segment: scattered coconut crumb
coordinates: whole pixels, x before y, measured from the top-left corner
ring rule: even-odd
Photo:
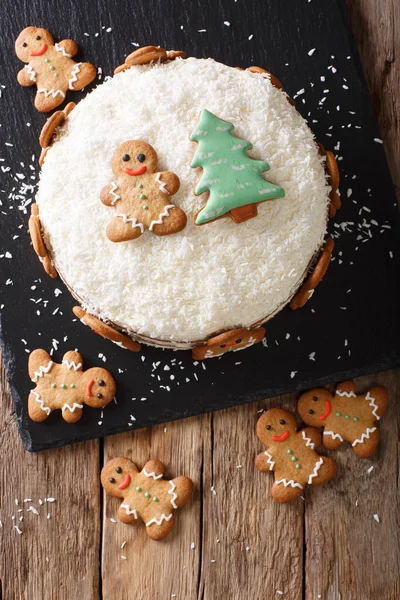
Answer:
[[[373,464],[372,466],[371,466],[367,469],[367,473],[370,474],[374,468]]]
[[[311,57],[314,53],[316,49],[317,48],[314,48],[312,49],[308,52],[309,57],[310,55]]]
[[[380,523],[380,519],[378,515],[378,514],[375,513],[373,516],[373,518],[374,518],[376,522]]]
[[[127,542],[125,541],[123,541],[120,547],[122,550],[124,548]]]
[[[196,545],[195,546],[195,542],[192,542],[190,546],[191,549],[195,549]]]
[[[215,496],[217,492],[216,491],[214,487],[215,486],[211,486],[210,490]]]
[[[127,557],[123,555],[121,555],[121,559],[123,560],[127,560]]]
[[[117,520],[116,519],[111,517],[110,520],[112,523],[117,523]]]

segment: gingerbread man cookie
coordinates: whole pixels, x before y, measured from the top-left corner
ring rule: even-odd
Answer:
[[[63,419],[70,423],[76,423],[81,417],[84,404],[94,408],[101,408],[110,403],[115,395],[116,387],[114,379],[106,369],[94,367],[84,372],[82,357],[78,352],[72,351],[65,353],[60,364],[54,362],[46,351],[42,349],[36,349],[29,356],[28,368],[30,379],[37,385],[30,392],[28,400],[28,413],[31,419],[38,422],[44,421],[53,410],[61,409]]]
[[[15,50],[19,59],[27,64],[18,74],[17,79],[21,86],[28,87],[37,84],[37,91],[35,99],[35,106],[39,112],[49,112],[61,104],[65,99],[67,90],[77,91],[82,89],[88,84],[93,81],[96,75],[96,68],[90,63],[75,62],[72,58],[78,51],[77,44],[72,40],[64,40],[55,44],[51,33],[45,29],[30,26],[24,29],[20,34],[15,43]]]
[[[313,485],[321,484],[330,480],[336,475],[337,469],[336,463],[332,458],[320,456],[315,450],[322,440],[318,430],[310,427],[297,432],[296,419],[292,414],[282,409],[275,408],[267,411],[259,418],[256,428],[256,433],[261,442],[267,446],[268,450],[258,455],[255,460],[256,467],[260,472],[274,471],[275,480],[270,493],[276,502],[283,503],[288,502],[302,494],[306,484]]]
[[[228,331],[217,336],[210,338],[206,343],[192,349],[192,358],[195,360],[201,360],[221,356],[226,353],[231,351],[235,352],[249,347],[262,341],[265,336],[265,329],[261,327],[260,328],[251,330],[245,328]]]
[[[104,465],[101,474],[101,482],[104,489],[112,496],[124,499],[118,511],[118,518],[125,524],[134,524],[140,517],[146,526],[146,531],[149,537],[158,541],[166,537],[173,527],[174,523],[173,511],[187,502],[192,492],[193,484],[189,478],[181,476],[169,481],[163,478],[165,467],[159,460],[148,461],[141,472],[129,458],[120,457],[111,460]]]
[[[388,394],[386,389],[382,387],[374,387],[365,394],[356,395],[356,385],[351,381],[346,381],[338,384],[334,396],[324,388],[311,389],[301,395],[298,402],[298,412],[304,422],[315,427],[324,427],[323,436],[323,445],[327,448],[333,450],[339,448],[343,441],[349,442],[358,456],[364,458],[370,457],[374,453],[379,442],[380,435],[375,423],[386,411],[388,400]]]
[[[117,209],[117,213],[107,227],[106,233],[108,238],[114,242],[121,242],[135,239],[142,235],[147,229],[159,237],[179,232],[186,226],[186,214],[178,207],[170,203],[168,196],[175,194],[178,190],[180,185],[179,178],[172,172],[156,172],[158,160],[156,150],[144,141],[132,140],[123,143],[119,146],[112,159],[112,167],[115,177],[113,181],[102,189],[100,196],[101,202],[107,206],[113,206]]]

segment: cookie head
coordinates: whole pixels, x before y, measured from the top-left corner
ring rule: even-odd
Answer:
[[[123,143],[119,146],[112,159],[112,167],[113,171],[116,176],[128,176],[137,177],[146,173],[152,173],[156,170],[158,161],[157,154],[153,147],[143,141],[137,140],[131,140]]]
[[[32,57],[44,55],[48,48],[48,47],[54,44],[53,38],[49,31],[43,28],[39,28],[31,26],[24,29],[19,35],[15,43],[15,50],[18,57],[21,61],[28,63]]]
[[[268,446],[275,442],[282,442],[289,438],[292,434],[296,432],[297,425],[295,417],[290,413],[281,409],[274,408],[267,411],[259,418],[256,427],[256,433],[261,442],[265,445]]]
[[[101,368],[92,368],[85,372],[85,402],[90,406],[104,406],[110,402],[114,398],[116,390],[115,380],[109,372]]]
[[[306,392],[301,395],[298,401],[298,412],[303,422],[307,424],[318,428],[323,426],[325,420],[329,415],[331,411],[331,404],[332,396],[329,391],[323,388],[317,388]]]
[[[119,457],[111,460],[105,464],[101,472],[101,483],[107,493],[112,496],[124,498],[129,491],[134,479],[138,472],[136,465],[129,459],[124,457],[123,457]]]

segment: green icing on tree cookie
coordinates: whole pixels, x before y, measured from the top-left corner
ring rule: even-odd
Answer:
[[[200,210],[195,219],[196,225],[201,225],[211,221],[231,211],[247,205],[255,205],[247,211],[242,212],[242,219],[238,210],[232,217],[237,223],[257,215],[256,204],[264,201],[283,197],[285,193],[284,189],[267,181],[262,177],[262,173],[270,168],[267,162],[250,158],[246,152],[252,148],[252,143],[240,139],[231,134],[235,126],[219,118],[204,108],[196,126],[191,135],[189,140],[198,142],[198,147],[191,163],[191,167],[200,167],[204,170],[195,190],[197,196],[209,190],[209,197],[205,206]]]

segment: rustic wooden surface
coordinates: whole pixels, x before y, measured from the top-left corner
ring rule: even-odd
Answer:
[[[334,454],[341,469],[333,484],[306,491],[305,499],[281,508],[269,499],[270,475],[258,473],[253,466],[254,455],[262,449],[252,433],[258,410],[275,404],[272,400],[109,438],[36,454],[24,453],[19,439],[4,371],[0,372],[0,600],[69,600],[77,598],[84,600],[176,599],[187,600],[249,599],[330,600],[397,600],[400,596],[400,503],[398,490],[400,387],[399,372],[392,371],[358,379],[360,390],[376,382],[387,386],[390,393],[390,410],[381,423],[383,441],[375,458],[361,462],[348,447]],[[143,527],[129,527],[109,520],[117,515],[118,500],[103,496],[98,482],[102,462],[115,455],[132,455],[141,466],[149,457],[160,457],[168,466],[168,476],[189,475],[197,484],[192,502],[179,511],[176,528],[165,543],[147,541]],[[393,179],[400,190],[400,67],[400,4],[391,0],[350,0],[349,5],[353,27],[375,106]],[[285,408],[295,409],[295,395],[278,399]],[[45,498],[55,498],[55,502],[38,503]],[[14,524],[24,532],[19,536]],[[28,510],[32,505],[40,514]]]

